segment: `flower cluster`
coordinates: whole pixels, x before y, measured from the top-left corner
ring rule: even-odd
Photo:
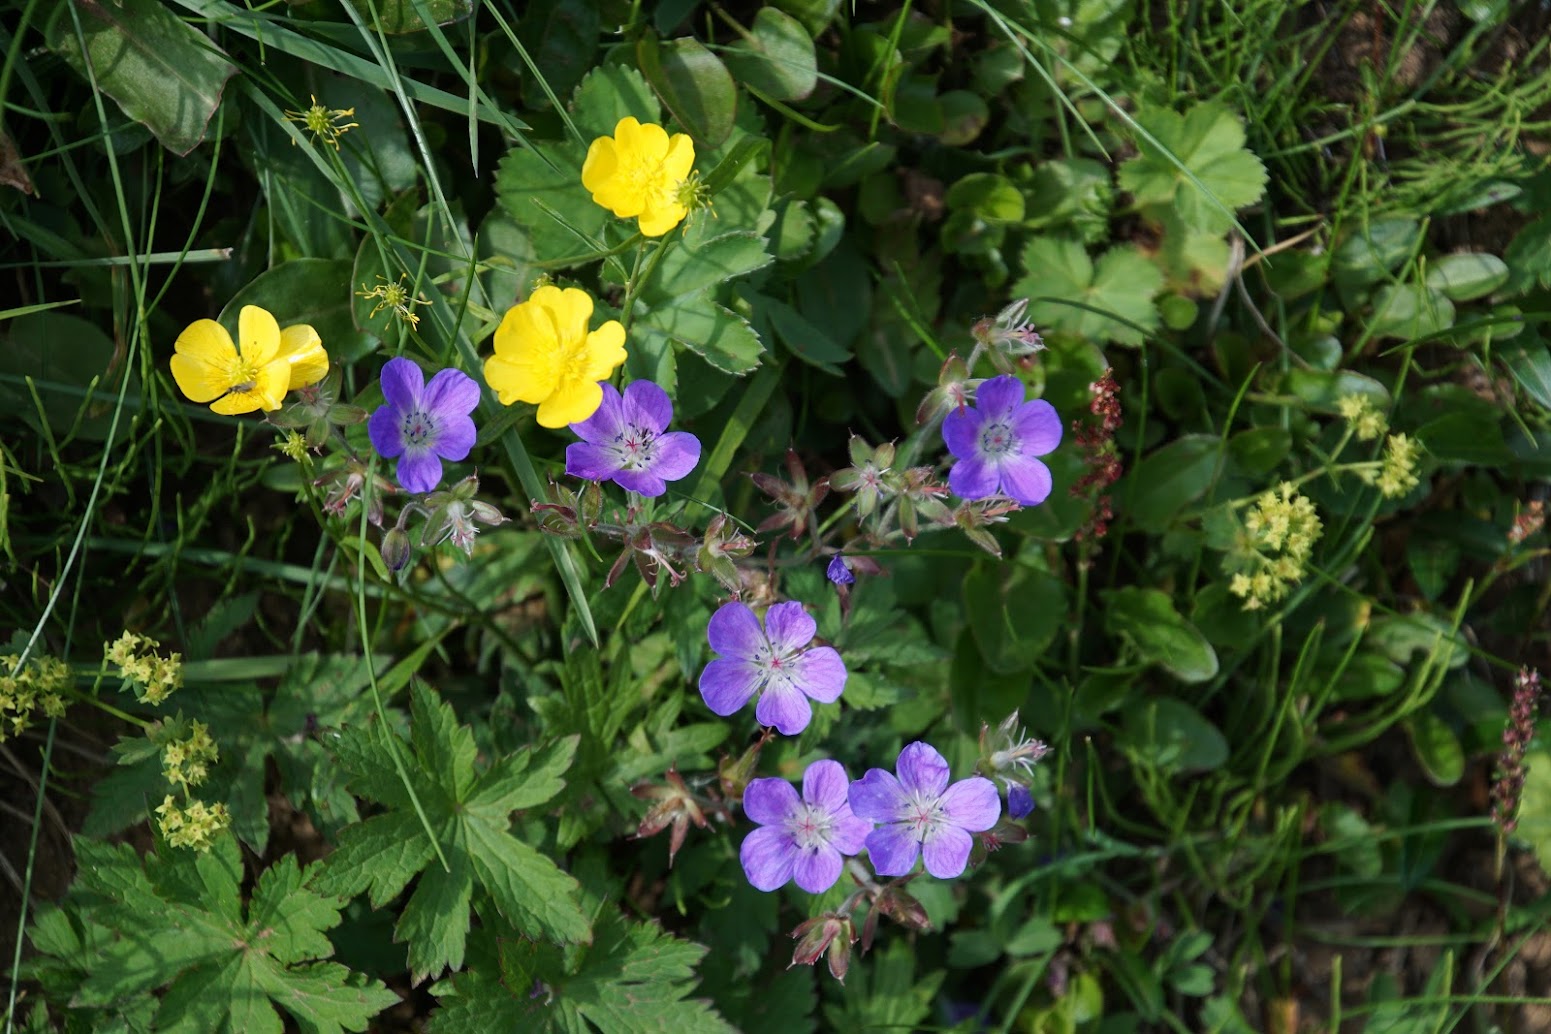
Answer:
[[[1416,469],[1421,447],[1416,440],[1403,434],[1392,434],[1387,437],[1377,473],[1365,470],[1364,479],[1377,486],[1384,498],[1394,499],[1404,496],[1417,486],[1419,479]]]
[[[177,339],[170,369],[180,390],[193,402],[208,403],[215,413],[234,415],[259,410],[278,410],[287,391],[320,381],[328,371],[328,359],[318,334],[310,325],[301,324],[280,328],[273,314],[258,306],[244,305],[238,315],[238,341],[235,345],[225,328],[212,319],[201,319],[190,325]]]
[[[2,655],[0,659],[0,718],[0,743],[25,731],[33,720],[33,712],[40,709],[45,716],[52,718],[62,717],[66,707],[63,691],[69,686],[72,676],[69,666],[58,659],[46,657],[32,657],[24,666],[17,655]]]
[[[201,852],[208,851],[217,835],[230,826],[230,815],[225,805],[220,803],[208,805],[198,800],[191,801],[185,809],[180,807],[169,793],[156,809],[159,831],[171,847],[188,847]]]
[[[1511,834],[1517,828],[1518,813],[1525,777],[1524,756],[1534,735],[1541,694],[1540,672],[1523,667],[1515,676],[1515,690],[1508,720],[1502,735],[1503,749],[1498,758],[1492,790],[1492,818],[1504,836]]]
[[[1078,542],[1103,538],[1114,515],[1109,490],[1119,479],[1123,471],[1119,450],[1114,441],[1114,435],[1122,424],[1122,408],[1119,399],[1119,388],[1112,369],[1107,368],[1099,380],[1090,384],[1090,413],[1097,419],[1096,423],[1074,421],[1073,428],[1084,471],[1070,489],[1070,494],[1076,498],[1092,492],[1093,509],[1083,527],[1073,536]]]
[[[1287,482],[1260,496],[1244,520],[1249,542],[1240,561],[1249,568],[1234,574],[1229,585],[1230,592],[1244,600],[1244,610],[1255,610],[1282,599],[1303,577],[1314,546],[1321,534],[1322,524],[1311,501]]]
[[[906,746],[897,759],[895,773],[873,767],[859,780],[848,782],[844,766],[833,760],[816,761],[805,770],[801,796],[781,778],[759,778],[749,783],[742,799],[746,815],[759,826],[744,839],[739,858],[751,885],[768,892],[793,881],[810,894],[826,892],[841,876],[844,857],[867,852],[878,875],[906,876],[922,858],[929,874],[944,879],[960,876],[967,866],[975,833],[991,829],[1000,817],[1000,801],[994,783],[976,776],[949,785],[949,766],[936,749],[919,740]]]
[[[1378,408],[1371,397],[1365,394],[1352,393],[1342,396],[1338,401],[1338,410],[1342,418],[1351,426],[1352,432],[1360,441],[1373,441],[1383,434],[1387,429],[1388,424],[1385,416]]]
[[[104,645],[106,660],[118,667],[119,673],[141,702],[158,706],[182,685],[183,676],[181,654],[174,652],[163,657],[159,652],[161,644],[147,636],[126,631],[117,641]]]
[[[161,751],[164,776],[169,782],[182,787],[185,791],[204,782],[210,767],[218,762],[218,749],[206,726],[198,720],[193,720],[187,738],[173,739],[163,743]]]

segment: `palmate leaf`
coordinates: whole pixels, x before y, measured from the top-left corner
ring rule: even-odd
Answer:
[[[1218,103],[1203,103],[1182,114],[1165,109],[1142,109],[1135,120],[1154,140],[1139,135],[1137,143],[1140,154],[1119,167],[1119,184],[1145,206],[1167,206],[1173,208],[1188,227],[1204,232],[1222,233],[1234,226],[1233,212],[1262,198],[1268,175],[1260,160],[1244,147],[1246,137],[1242,120]]]
[[[612,905],[604,905],[596,919],[594,944],[584,951],[565,953],[552,945],[512,937],[501,941],[500,974],[476,967],[451,978],[456,997],[446,997],[426,1028],[429,1033],[479,1034],[512,1031],[600,1032],[604,1034],[724,1034],[734,1029],[705,1001],[686,998],[695,985],[694,967],[707,952],[703,946],[675,938],[653,924],[628,922]]]
[[[1028,316],[1039,326],[1078,335],[1095,344],[1111,342],[1140,346],[1146,334],[1157,328],[1160,320],[1152,298],[1163,285],[1163,275],[1156,265],[1131,247],[1113,247],[1095,263],[1078,241],[1059,238],[1035,238],[1025,246],[1022,257],[1025,274],[1014,287],[1012,295],[1030,297]]]
[[[397,775],[390,751],[405,749],[376,723],[347,731],[337,743],[338,759],[355,791],[387,807],[387,811],[341,831],[338,848],[315,879],[319,890],[347,897],[366,891],[373,908],[383,907],[424,869],[395,929],[397,940],[409,942],[409,966],[416,978],[463,965],[474,887],[481,888],[501,915],[528,936],[568,943],[587,942],[592,933],[577,900],[578,885],[547,857],[509,833],[511,812],[551,800],[565,785],[560,777],[570,766],[579,738],[565,737],[539,753],[525,748],[479,773],[475,767],[476,748],[470,728],[458,725],[453,710],[417,682],[411,689],[411,757],[406,759],[408,775],[449,866],[431,863],[436,852]]]
[[[364,1030],[372,1016],[400,1000],[380,983],[324,960],[334,949],[324,932],[339,923],[339,903],[304,888],[304,873],[291,855],[261,874],[245,913],[239,891],[242,872],[237,842],[230,835],[221,837],[208,853],[177,852],[140,859],[131,847],[78,839],[79,882],[63,912],[49,914],[34,945],[80,971],[71,1008],[140,1012],[152,990],[164,989],[154,1026],[161,1031],[281,1031],[285,1028],[277,1007],[290,1015],[303,1030],[320,1034]],[[72,945],[60,920],[72,910],[86,937]]]

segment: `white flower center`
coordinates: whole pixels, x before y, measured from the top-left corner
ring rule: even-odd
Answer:
[[[1010,421],[1004,420],[987,421],[981,428],[979,439],[979,450],[984,457],[995,459],[1019,451],[1020,443],[1017,435],[1013,432]]]
[[[939,796],[929,795],[917,791],[909,794],[905,806],[902,810],[900,818],[914,833],[918,839],[923,841],[938,829],[948,823]]]
[[[401,432],[406,449],[423,449],[429,447],[436,434],[436,424],[431,415],[416,407],[406,412],[401,423]]]
[[[833,830],[834,816],[820,806],[805,801],[800,804],[786,822],[786,828],[792,835],[798,847],[806,852],[828,845]]]
[[[623,431],[615,437],[610,448],[622,468],[631,471],[640,471],[647,470],[655,463],[657,434],[649,429],[634,425],[626,425]]]

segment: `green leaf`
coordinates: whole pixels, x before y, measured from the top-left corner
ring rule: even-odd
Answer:
[[[672,307],[653,310],[633,324],[632,332],[647,339],[658,338],[658,348],[668,344],[678,344],[698,354],[714,367],[727,373],[742,375],[758,367],[765,347],[746,319],[711,300],[709,288],[705,293],[690,299],[680,299]]]
[[[532,148],[514,148],[500,161],[495,181],[495,192],[502,206],[530,237],[533,253],[551,261],[574,257],[577,265],[590,260],[606,221],[613,218],[607,210],[593,202],[580,180],[583,155],[578,145],[537,144]]]
[[[1338,282],[1351,287],[1360,287],[1380,281],[1411,256],[1422,233],[1419,220],[1407,217],[1391,217],[1372,221],[1354,228],[1335,249],[1331,267],[1333,276]]]
[[[402,34],[426,30],[428,20],[435,25],[447,25],[467,17],[472,12],[473,0],[349,0],[373,28],[391,34]],[[422,18],[421,9],[428,15],[430,19]]]
[[[1542,740],[1537,739],[1531,744],[1524,757],[1526,775],[1520,799],[1516,835],[1530,845],[1543,869],[1551,865],[1551,751]]]
[[[417,681],[411,688],[411,757],[406,759],[410,778],[451,871],[428,865],[435,852],[425,826],[409,807],[391,757],[406,746],[375,723],[338,738],[339,761],[351,775],[351,786],[390,810],[345,829],[314,884],[324,892],[350,896],[369,889],[373,907],[383,907],[422,867],[426,869],[400,917],[395,936],[410,943],[410,965],[416,979],[462,965],[469,926],[468,900],[476,883],[490,896],[498,912],[527,936],[567,943],[587,942],[591,934],[578,902],[578,884],[543,853],[513,837],[509,828],[511,802],[548,800],[574,751],[574,742],[551,748],[535,766],[529,753],[500,761],[482,776],[475,769],[476,750],[470,728],[458,725],[452,709]]]
[[[1122,164],[1117,178],[1121,188],[1130,191],[1141,204],[1172,208],[1190,227],[1203,232],[1224,233],[1234,225],[1233,212],[1259,200],[1263,196],[1268,175],[1259,159],[1246,149],[1243,120],[1218,103],[1212,102],[1196,105],[1183,115],[1164,109],[1141,109],[1135,121],[1155,139],[1138,135],[1138,156]]]
[[[1010,295],[1029,297],[1028,317],[1038,325],[1073,334],[1099,345],[1108,342],[1137,345],[1160,324],[1152,299],[1164,285],[1161,270],[1131,246],[1120,246],[1105,253],[1095,264],[1078,241],[1061,238],[1035,238],[1026,245],[1021,258],[1025,274],[1013,287]]]
[[[238,315],[244,305],[255,305],[270,311],[282,328],[298,324],[309,324],[318,332],[325,350],[333,362],[349,362],[370,354],[376,343],[372,338],[356,329],[354,313],[355,301],[352,280],[354,265],[351,260],[301,258],[284,262],[258,275],[227,302],[217,320],[236,338]]]
[[[817,83],[817,64],[813,40],[798,21],[775,7],[763,6],[757,12],[749,34],[736,41],[722,55],[724,63],[735,78],[769,98],[780,101],[802,100],[812,93]]]
[[[1066,587],[1060,579],[1048,572],[1019,565],[1014,566],[980,562],[963,582],[963,597],[969,626],[987,668],[1002,675],[1033,669],[1067,621],[1068,609]]]
[[[696,296],[715,286],[769,265],[773,259],[766,249],[767,242],[763,236],[749,231],[734,231],[703,240],[687,240],[672,245],[658,264],[652,278],[642,289],[640,297],[644,308],[652,310],[671,306],[676,300]]]
[[[589,0],[560,0],[552,3],[528,5],[517,30],[535,66],[556,96],[564,97],[596,68],[595,60],[601,29],[600,7]],[[531,107],[548,101],[539,83],[527,82],[523,93]],[[636,116],[646,122],[655,120],[642,112]],[[592,135],[613,135],[613,122],[605,133]],[[615,65],[611,68],[625,71],[625,66]]]
[[[1503,361],[1519,385],[1544,409],[1551,412],[1551,352],[1543,342],[1535,341],[1515,345],[1502,353]]]
[[[1213,771],[1227,762],[1229,755],[1227,742],[1221,731],[1194,708],[1182,701],[1169,697],[1148,699],[1140,706],[1126,710],[1117,743],[1125,753],[1140,763],[1151,765],[1169,773]]]
[[[757,302],[759,308],[770,320],[777,338],[797,357],[835,376],[844,376],[836,364],[847,362],[853,354],[833,339],[824,329],[811,322],[790,306],[763,296],[754,296],[749,299]]]
[[[1463,776],[1465,761],[1464,751],[1456,734],[1449,724],[1430,711],[1425,710],[1416,713],[1405,720],[1403,724],[1409,737],[1414,755],[1431,782],[1440,787],[1455,786]]]
[[[1123,477],[1120,499],[1125,499],[1124,513],[1143,531],[1162,531],[1186,514],[1186,508],[1206,493],[1217,474],[1221,444],[1216,437],[1205,435],[1185,435],[1146,456]]]
[[[1134,645],[1141,658],[1150,663],[1159,664],[1182,681],[1193,683],[1206,681],[1216,676],[1219,667],[1216,652],[1203,634],[1177,611],[1168,595],[1158,590],[1129,587],[1124,589],[1107,592],[1106,628],[1111,635],[1121,636]]]
[[[1440,291],[1453,301],[1468,301],[1491,294],[1508,280],[1510,271],[1506,263],[1496,256],[1484,253],[1461,253],[1447,255],[1435,260],[1428,270],[1426,280],[1427,286]]]
[[[662,42],[648,32],[637,45],[638,64],[647,80],[677,120],[702,148],[719,147],[733,129],[737,98],[733,78],[720,60],[696,40],[687,37]]]
[[[1429,287],[1411,284],[1386,285],[1375,294],[1374,310],[1368,327],[1374,336],[1411,340],[1437,334],[1453,325],[1455,316],[1455,306],[1442,291]]]
[[[642,123],[659,123],[661,118],[659,102],[644,78],[635,68],[622,64],[606,64],[591,71],[578,85],[573,96],[574,120],[586,143],[600,136],[612,136],[619,121],[626,117],[634,117]]]
[[[115,100],[127,115],[149,128],[163,146],[177,154],[186,155],[203,141],[208,124],[221,100],[224,84],[237,70],[219,47],[157,0],[109,0],[105,2],[60,5],[48,31],[49,47],[87,78],[89,62],[97,87]],[[79,15],[81,35],[77,35],[71,11]]]
[[[105,438],[112,419],[112,404],[119,387],[114,376],[115,345],[97,324],[77,316],[53,312],[35,312],[0,323],[0,375],[32,379],[42,411],[24,382],[0,380],[0,405],[39,430],[45,422],[58,440],[75,428],[80,437],[91,441]],[[126,397],[135,399],[138,378],[133,379]],[[97,382],[88,403],[86,390],[94,378]],[[121,422],[121,434],[128,421],[127,413]]]
[[[72,1005],[128,1006],[147,991],[165,987],[155,1025],[161,1030],[283,1030],[276,1005],[308,1029],[326,1034],[364,1030],[372,1016],[399,1001],[397,994],[339,964],[318,962],[334,952],[325,931],[339,924],[339,903],[304,888],[305,878],[294,856],[286,856],[261,874],[245,911],[238,893],[243,868],[234,838],[221,835],[207,853],[173,849],[141,860],[128,845],[109,846],[83,838],[75,843],[81,874],[64,907],[104,934],[79,957],[87,964]],[[45,939],[39,950],[68,947],[60,938]]]

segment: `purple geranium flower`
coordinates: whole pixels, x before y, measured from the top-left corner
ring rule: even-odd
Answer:
[[[1053,486],[1049,468],[1037,458],[1053,451],[1062,439],[1062,424],[1053,406],[1044,400],[1024,401],[1024,385],[1014,376],[1004,375],[985,381],[978,389],[975,407],[960,406],[948,413],[943,424],[943,436],[949,450],[958,460],[949,472],[949,487],[965,500],[978,500],[1000,492],[1024,506],[1038,505],[1048,497]]]
[[[843,555],[838,553],[832,557],[827,566],[826,575],[831,582],[838,586],[847,586],[853,584],[856,580],[855,576],[850,569]]]
[[[672,406],[666,391],[651,381],[637,380],[626,387],[623,397],[610,383],[602,383],[603,401],[592,417],[569,426],[583,441],[569,445],[566,450],[566,473],[593,482],[611,479],[626,489],[651,498],[665,493],[667,481],[682,479],[694,469],[700,457],[701,443],[692,433],[665,431],[672,418]]]
[[[826,703],[839,699],[848,674],[837,651],[827,646],[806,648],[816,634],[816,621],[796,602],[777,603],[767,610],[764,629],[751,609],[736,600],[720,607],[709,621],[708,639],[713,651],[724,656],[711,661],[702,673],[698,685],[708,707],[718,715],[729,716],[744,706],[753,695],[762,691],[754,714],[762,725],[773,726],[784,735],[796,735],[808,726],[812,713],[808,698]]]
[[[924,858],[926,870],[937,878],[954,878],[964,872],[973,843],[972,833],[992,828],[1001,814],[1000,798],[994,783],[982,777],[971,777],[949,785],[949,766],[938,751],[919,740],[904,747],[897,760],[898,776],[874,767],[849,788],[849,800],[855,815],[881,823],[865,840],[875,870],[880,876],[906,876],[914,866],[919,853]]]
[[[383,458],[399,458],[396,475],[401,487],[414,494],[434,491],[442,477],[442,460],[457,461],[465,459],[476,440],[476,427],[470,415],[481,397],[477,383],[460,370],[449,368],[437,372],[427,385],[418,364],[403,357],[390,359],[381,372],[381,385],[386,403],[371,414],[368,425],[369,440]]]
[[[750,884],[762,891],[773,891],[793,879],[802,890],[817,894],[828,890],[839,878],[843,866],[842,857],[859,853],[873,824],[853,815],[847,799],[848,778],[843,765],[830,759],[813,762],[804,772],[802,798],[784,778],[759,778],[748,783],[742,805],[749,818],[760,825],[745,838],[739,856]]]

